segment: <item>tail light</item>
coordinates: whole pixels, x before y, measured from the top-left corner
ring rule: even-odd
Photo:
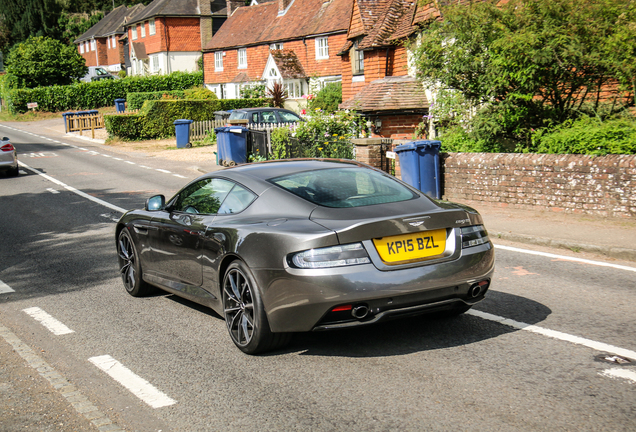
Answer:
[[[6,144],[1,147],[0,146],[0,150],[7,152],[9,151],[13,151],[15,150],[14,146],[10,143],[9,143],[7,144]]]

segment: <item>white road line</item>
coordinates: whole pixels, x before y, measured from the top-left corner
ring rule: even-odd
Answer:
[[[542,252],[530,250],[507,246],[499,245],[495,244],[495,247],[498,249],[506,250],[540,256],[551,258],[568,260],[578,262],[600,266],[610,267],[612,268],[636,272],[636,267],[631,267],[620,265],[608,263],[573,257]]]
[[[618,355],[632,359],[636,359],[636,352],[626,349],[580,337],[557,331],[544,328],[538,326],[516,321],[503,317],[480,311],[472,309],[466,313],[471,315],[502,324],[518,329],[532,332],[556,339],[588,347],[598,351],[605,352]]]
[[[104,154],[100,154],[105,157],[109,158],[113,157],[110,155]]]
[[[33,307],[31,308],[23,309],[23,311],[33,318],[38,321],[55,335],[62,335],[67,334],[75,332],[69,328],[65,325],[38,307]]]
[[[32,168],[20,161],[19,160],[19,165],[24,168],[29,170],[41,176],[54,183],[59,185],[68,190],[78,195],[104,206],[116,211],[123,213],[125,213],[127,210],[114,205],[100,199],[87,194],[79,190],[67,185],[60,181],[39,171]]]
[[[612,368],[599,373],[600,375],[613,378],[620,378],[628,380],[636,384],[636,371],[629,370],[625,369]]]
[[[151,167],[140,165],[141,168],[148,169],[153,169]]]
[[[60,192],[52,188],[47,188],[47,191],[51,192],[53,194],[59,194]]]
[[[188,178],[182,175],[177,174],[173,174],[173,176],[184,179]]]
[[[136,165],[136,163],[131,161],[124,161],[129,164]]]
[[[148,382],[131,371],[109,355],[90,357],[89,361],[106,373],[150,406],[154,408],[158,408],[175,404],[177,402],[157,389]]]
[[[155,170],[163,173],[171,174],[171,172],[167,170],[161,169],[157,169]]]
[[[22,357],[30,367],[37,371],[52,387],[68,401],[79,414],[84,416],[89,421],[100,431],[119,432],[124,432],[124,430],[115,424],[94,405],[72,384],[62,375],[40,357],[27,345],[23,342],[14,334],[5,327],[0,325],[0,336],[9,344],[13,347],[14,351]]]
[[[123,161],[123,159],[115,157],[113,157],[113,159],[119,161]]]
[[[5,283],[0,280],[0,294],[15,292],[12,288]]]

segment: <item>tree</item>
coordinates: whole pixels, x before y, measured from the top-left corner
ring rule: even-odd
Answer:
[[[96,12],[89,16],[88,14],[71,14],[63,12],[58,20],[58,24],[61,34],[61,39],[64,43],[71,44],[81,35],[87,31],[105,17],[102,12]]]
[[[57,25],[57,21],[61,11],[61,5],[55,0],[2,0],[0,3],[0,14],[8,31],[0,49],[5,53],[8,48],[15,43],[23,41],[32,36],[42,36],[59,37],[59,31]]]
[[[490,0],[462,4],[455,4],[442,8],[443,19],[433,23],[421,33],[421,41],[415,54],[418,76],[429,86],[459,92],[476,107],[477,114],[471,123],[471,128],[491,138],[521,140],[528,136],[530,129],[560,123],[586,112],[596,115],[610,115],[634,104],[636,61],[636,0],[511,0],[506,3]]]
[[[79,54],[74,46],[63,45],[60,41],[46,37],[31,37],[25,41],[14,46],[9,53],[5,61],[7,73],[16,77],[19,86],[29,88],[52,85],[67,85],[84,76],[88,70],[83,59]]]

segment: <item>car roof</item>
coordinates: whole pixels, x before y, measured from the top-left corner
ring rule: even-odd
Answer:
[[[266,110],[271,111],[281,111],[293,113],[297,115],[297,114],[290,110],[282,108],[270,107],[262,107],[258,108],[246,108],[234,109],[233,112],[249,112]]]
[[[301,172],[324,169],[343,168],[353,168],[357,167],[370,168],[369,166],[352,160],[338,159],[286,159],[260,162],[256,163],[239,165],[220,171],[214,172],[222,176],[224,172],[227,177],[236,175],[249,177],[264,181],[280,176],[293,174]]]

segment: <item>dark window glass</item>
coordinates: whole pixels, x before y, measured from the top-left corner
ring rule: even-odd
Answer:
[[[328,207],[340,208],[347,207],[356,207],[387,203],[404,201],[415,198],[417,195],[388,175],[364,168],[337,168],[303,172],[271,179],[270,182],[299,196],[314,203]]]
[[[301,121],[300,117],[293,113],[286,112],[282,111],[277,112],[281,118],[283,122],[297,122]]]
[[[239,213],[249,206],[256,197],[253,193],[237,184],[232,189],[223,202],[217,214],[228,214]]]
[[[219,210],[221,204],[234,185],[234,183],[223,179],[204,179],[188,186],[181,191],[177,196],[171,210],[196,214],[216,214]]]

